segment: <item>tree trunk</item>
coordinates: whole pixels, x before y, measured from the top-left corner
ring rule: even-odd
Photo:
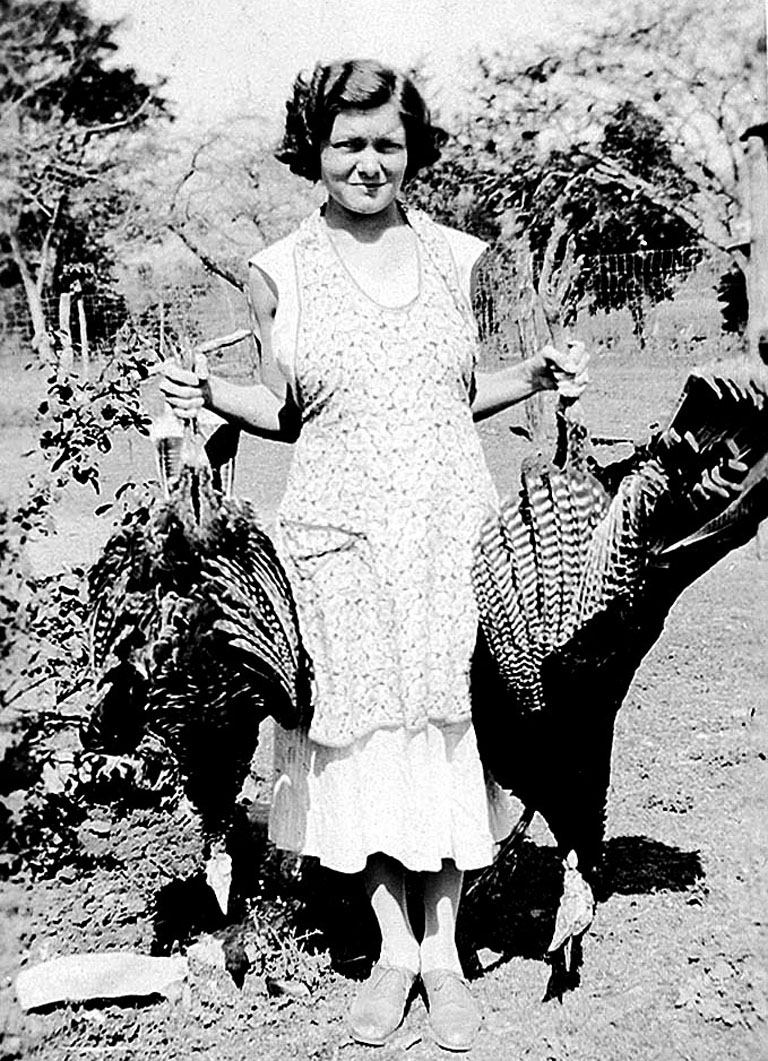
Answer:
[[[53,346],[50,334],[47,327],[41,294],[25,259],[15,232],[10,232],[11,253],[20,275],[33,328],[33,346],[44,360],[50,360],[53,355]]]
[[[748,333],[749,350],[751,355],[768,362],[768,145],[765,138],[768,133],[768,126],[761,126],[762,134],[749,136],[747,149],[749,182],[750,224],[751,234],[749,260],[747,268],[747,285],[749,310]]]

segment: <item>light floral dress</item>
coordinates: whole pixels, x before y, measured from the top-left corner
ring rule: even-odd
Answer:
[[[468,292],[470,270],[484,244],[438,225],[416,210],[405,214],[417,237],[420,284],[415,300],[396,309],[378,304],[358,286],[335,251],[321,211],[308,218],[292,236],[251,259],[276,283],[280,300],[275,329],[276,354],[301,409],[302,428],[278,517],[276,543],[295,592],[302,634],[315,668],[314,712],[309,734],[278,730],[270,835],[278,846],[317,857],[329,867],[346,872],[362,870],[369,854],[382,851],[414,870],[436,870],[449,857],[463,870],[491,862],[495,841],[509,829],[507,807],[499,791],[486,784],[470,719],[469,667],[478,627],[470,571],[479,526],[497,501],[470,410],[477,341]]]

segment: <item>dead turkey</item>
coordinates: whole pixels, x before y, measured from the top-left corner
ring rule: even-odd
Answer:
[[[208,875],[222,907],[226,909],[228,868],[226,840],[239,794],[257,745],[260,725],[269,714],[288,728],[308,722],[311,665],[301,642],[292,591],[271,541],[251,503],[226,496],[221,489],[221,476],[206,457],[197,431],[189,428],[177,438],[160,440],[178,458],[163,470],[168,495],[153,506],[136,509],[107,543],[89,575],[93,679],[93,706],[81,739],[86,749],[113,755],[131,753],[148,734],[162,742],[176,759],[187,797],[200,814],[209,849]],[[212,437],[209,452],[227,455],[233,449],[225,427]]]
[[[670,423],[627,461],[602,468],[590,454],[585,429],[561,410],[558,460],[530,459],[523,465],[519,495],[504,502],[499,515],[487,521],[477,550],[474,577],[482,627],[473,672],[474,717],[482,759],[497,781],[525,803],[523,829],[538,810],[550,827],[565,863],[564,889],[551,949],[569,948],[592,921],[593,899],[589,883],[601,852],[615,718],[641,660],[660,635],[671,606],[685,588],[732,549],[748,541],[768,514],[768,371],[760,364],[732,361],[690,374]]]

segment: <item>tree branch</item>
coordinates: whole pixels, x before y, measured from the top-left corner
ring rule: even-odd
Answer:
[[[0,115],[0,122],[6,121],[26,100],[40,91],[48,85],[54,83],[60,75],[60,71],[57,71],[41,81],[31,85],[18,96],[10,102]]]
[[[673,201],[659,188],[632,173],[614,160],[587,149],[582,149],[581,153],[594,164],[593,176],[618,183],[630,191],[637,192],[655,205],[681,220],[705,242],[721,251],[728,252],[728,244],[722,239],[718,239],[707,231],[698,215],[691,210]]]
[[[203,141],[194,148],[192,156],[184,174],[177,182],[171,197],[171,203],[174,208],[182,190],[187,181],[197,174],[197,166],[198,160],[205,150],[221,139],[220,133],[213,133],[208,135]]]
[[[49,225],[42,244],[40,254],[40,262],[36,284],[38,292],[41,297],[47,275],[49,262],[48,257],[56,234],[56,230],[66,198],[66,192],[63,192],[56,201]]]
[[[243,292],[246,285],[241,281],[226,267],[217,262],[183,231],[181,227],[170,221],[166,227],[181,239],[185,245],[200,261],[206,270],[224,280],[237,290]]]
[[[102,124],[97,126],[88,126],[84,128],[83,133],[86,142],[94,136],[109,133],[133,124],[136,120],[147,107],[151,99],[151,95],[148,93],[144,100],[134,112],[125,118],[115,122]]]

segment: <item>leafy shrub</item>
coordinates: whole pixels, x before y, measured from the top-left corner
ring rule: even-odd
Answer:
[[[31,537],[49,533],[49,517],[61,492],[72,484],[90,486],[97,494],[100,490],[99,460],[112,448],[116,433],[130,431],[148,434],[149,421],[140,404],[139,386],[149,375],[152,347],[135,331],[126,327],[118,334],[98,373],[90,380],[63,374],[51,363],[46,395],[38,410],[41,427],[38,446],[45,459],[46,471],[30,478],[26,492],[16,506],[0,508],[0,663],[8,677],[0,692],[0,827],[5,826],[6,846],[2,857],[5,870],[17,869],[21,862],[34,874],[46,874],[78,851],[77,831],[88,795],[110,784],[117,764],[89,762],[80,750],[77,736],[83,713],[78,698],[88,683],[89,656],[87,638],[87,571],[80,566],[49,574],[32,573],[25,562],[25,547]],[[125,483],[118,492],[125,501],[135,485]],[[114,507],[108,502],[99,511]]]

